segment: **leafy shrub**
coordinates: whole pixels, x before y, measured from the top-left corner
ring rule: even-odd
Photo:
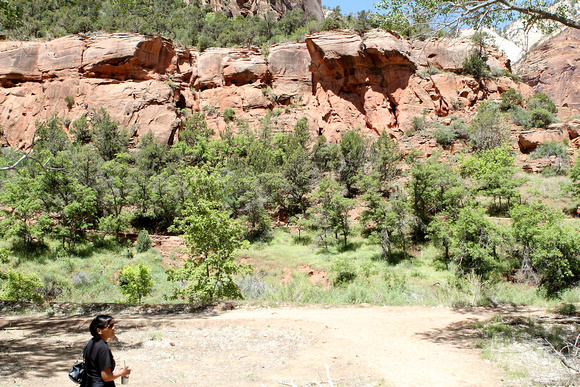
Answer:
[[[565,303],[561,305],[556,309],[556,313],[567,316],[573,316],[577,314],[577,307],[573,304],[569,303]]]
[[[569,159],[566,147],[563,143],[558,142],[554,141],[549,143],[539,144],[535,150],[529,155],[533,158],[549,158],[553,156],[568,161]]]
[[[443,71],[437,68],[430,66],[422,70],[417,73],[420,77],[425,78],[427,78],[433,75],[438,74],[443,72]]]
[[[119,282],[122,289],[122,293],[126,296],[128,303],[141,303],[142,298],[148,295],[153,291],[153,287],[155,284],[151,275],[151,267],[141,264],[137,265],[128,265],[123,268],[120,273]]]
[[[517,107],[521,107],[523,103],[523,96],[514,89],[510,88],[509,90],[501,94],[501,101],[499,107],[501,111],[506,111],[514,109]]]
[[[494,102],[483,101],[478,108],[478,113],[471,123],[469,130],[469,138],[473,146],[478,149],[483,149],[487,150],[499,147],[509,139],[509,129],[502,124],[498,104]]]
[[[451,127],[440,125],[439,124],[436,129],[432,132],[433,139],[434,137],[439,145],[447,145],[451,143],[457,139],[457,135]]]
[[[68,108],[69,109],[71,109],[74,105],[74,101],[75,103],[74,97],[70,96],[66,96],[65,98],[65,102]]]
[[[5,274],[5,281],[0,291],[0,299],[4,300],[19,301],[27,301],[42,302],[43,299],[39,292],[43,284],[39,277],[35,273],[27,274],[14,271],[11,267]]]
[[[343,286],[353,281],[357,278],[357,274],[356,269],[352,263],[351,264],[351,259],[343,257],[335,262],[332,269],[335,274],[334,283],[337,286]]]
[[[542,128],[546,128],[550,123],[556,122],[551,112],[544,108],[536,108],[529,111],[534,127]]]
[[[487,57],[481,55],[476,52],[472,52],[469,58],[466,58],[462,65],[464,74],[470,75],[476,79],[480,80],[481,79],[489,76],[489,67],[486,63]]]
[[[9,252],[7,249],[1,248],[0,249],[0,264],[8,264],[10,260],[9,259]]]
[[[510,117],[513,122],[517,125],[524,127],[525,129],[529,129],[533,127],[533,120],[530,113],[521,107],[517,106],[510,110]]]
[[[483,278],[489,278],[494,269],[498,266],[499,258],[497,254],[497,248],[500,243],[499,233],[495,225],[488,220],[483,209],[466,207],[460,210],[456,220],[451,227],[452,234],[454,237],[452,241],[452,249],[458,272],[462,274],[472,273]]]
[[[424,115],[422,116],[417,116],[413,117],[411,122],[413,130],[416,132],[417,131],[422,131],[426,129],[427,127],[426,119]]]
[[[453,119],[450,125],[449,124],[450,129],[454,132],[457,138],[466,139],[469,137],[469,132],[464,120],[462,119],[457,118]]]
[[[152,243],[151,239],[147,230],[143,229],[142,229],[139,234],[136,243],[136,250],[138,253],[142,253],[148,251],[151,247]]]
[[[225,108],[222,114],[223,117],[226,122],[228,123],[234,120],[235,116],[235,112],[233,108]]]
[[[529,98],[527,102],[527,109],[531,111],[531,110],[543,108],[553,114],[557,113],[557,108],[555,104],[550,99],[546,94],[542,93],[536,93],[533,97]]]
[[[548,170],[545,169],[541,172],[551,174],[558,174],[563,172],[568,167],[570,162],[568,153],[565,145],[561,143],[555,141],[547,143],[538,145],[534,151],[530,153],[530,157],[535,158],[550,158],[555,157],[555,161],[553,161],[552,168]]]

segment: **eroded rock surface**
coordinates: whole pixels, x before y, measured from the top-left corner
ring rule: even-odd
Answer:
[[[53,114],[72,120],[101,107],[138,137],[150,131],[164,143],[173,143],[187,116],[183,111],[200,111],[205,113],[209,126],[218,134],[228,126],[222,115],[225,108],[234,109],[235,118],[246,121],[250,127],[256,127],[268,112],[277,130],[290,131],[299,119],[305,116],[314,135],[325,135],[330,142],[337,142],[347,130],[359,128],[364,135],[375,137],[385,130],[400,140],[403,148],[420,149],[429,155],[436,146],[433,140],[405,137],[415,116],[424,116],[428,121],[453,115],[469,120],[474,116],[477,104],[484,99],[499,99],[502,92],[514,88],[526,97],[532,96],[532,89],[505,76],[480,82],[460,74],[459,67],[471,49],[465,40],[452,41],[414,42],[384,31],[374,30],[361,36],[351,31],[331,31],[309,36],[304,43],[286,43],[273,46],[265,53],[254,47],[238,48],[212,48],[202,52],[173,46],[172,41],[160,37],[131,34],[105,34],[88,37],[70,36],[47,42],[0,42],[0,126],[3,132],[2,144],[26,148],[32,143],[36,122],[49,119]],[[509,61],[493,51],[488,54],[495,67],[509,69]],[[421,72],[428,67],[435,67],[443,72],[428,76]]]
[[[572,29],[566,29],[555,37],[542,43],[533,49],[521,60],[514,67],[515,71],[521,76],[524,81],[533,87],[535,91],[545,93],[554,101],[557,106],[574,109],[576,115],[580,109],[580,72],[576,71],[580,64],[580,30]]]

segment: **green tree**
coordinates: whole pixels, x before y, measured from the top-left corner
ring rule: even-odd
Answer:
[[[304,213],[308,205],[307,195],[311,190],[316,181],[316,171],[310,159],[310,156],[307,150],[302,148],[296,148],[291,154],[287,155],[284,163],[281,168],[282,174],[284,178],[284,185],[287,196],[287,205],[291,213],[295,213],[297,210]]]
[[[337,240],[342,237],[344,247],[346,248],[348,244],[348,237],[351,233],[351,223],[349,213],[354,207],[355,202],[353,199],[345,198],[341,192],[340,186],[334,179],[326,178],[320,182],[318,190],[312,196],[316,201],[316,205],[309,210],[311,228],[315,230],[320,243],[324,245],[326,250],[333,237]]]
[[[524,179],[515,178],[516,169],[514,165],[514,157],[509,147],[505,146],[503,147],[478,152],[473,155],[462,158],[460,162],[462,176],[471,178],[475,184],[475,189],[486,196],[493,198],[493,208],[500,212],[508,210],[514,199],[520,198],[518,188],[524,183]]]
[[[46,149],[52,156],[56,156],[58,152],[66,150],[70,146],[70,142],[63,128],[62,119],[58,118],[55,112],[47,122],[36,122],[36,127],[34,145],[35,152],[39,153]]]
[[[147,230],[143,229],[139,232],[138,237],[136,243],[136,251],[139,253],[143,253],[147,251],[151,248],[152,244],[152,243],[151,239]]]
[[[71,132],[74,136],[74,142],[81,145],[86,144],[92,141],[92,134],[91,130],[90,125],[87,119],[86,113],[80,117],[72,122],[72,127]]]
[[[349,130],[342,138],[339,145],[339,158],[337,159],[335,168],[338,174],[340,182],[345,185],[347,192],[347,197],[351,197],[357,192],[357,183],[364,172],[365,164],[367,160],[367,147],[364,139],[356,130]]]
[[[128,302],[141,304],[142,298],[147,296],[152,293],[155,283],[151,275],[151,267],[142,264],[137,265],[125,265],[119,274],[119,283],[123,293],[126,297]]]
[[[11,179],[6,181],[3,188],[0,192],[0,201],[2,204],[0,222],[1,233],[8,238],[15,237],[26,246],[31,244],[36,239],[42,239],[49,231],[51,222],[48,216],[44,211],[44,207],[41,198],[40,182],[37,178],[30,175],[27,169],[23,169]]]
[[[225,210],[224,201],[226,184],[223,180],[203,169],[191,167],[184,171],[187,186],[191,193],[187,199],[183,219],[177,219],[173,230],[183,232],[185,241],[189,251],[189,257],[182,268],[168,270],[168,276],[170,281],[182,284],[174,288],[172,297],[185,299],[191,302],[198,301],[202,302],[226,298],[242,298],[240,291],[234,280],[235,275],[245,272],[249,269],[235,261],[235,251],[247,245],[246,241],[242,240],[243,230],[238,222],[230,218],[230,214]]]
[[[400,248],[405,254],[407,242],[406,240],[410,214],[410,208],[408,199],[402,190],[398,190],[391,196],[389,201],[385,200],[379,190],[368,190],[362,197],[365,204],[365,208],[361,214],[361,223],[365,228],[364,234],[368,235],[372,241],[375,241],[380,244],[383,256],[389,261],[393,261],[393,246]]]
[[[93,117],[92,122],[93,128],[94,144],[105,161],[113,160],[118,153],[125,151],[129,140],[129,135],[125,129],[120,129],[117,121],[111,119],[110,115],[102,108],[101,109],[93,111]]]
[[[412,212],[415,216],[415,222],[413,225],[413,231],[416,238],[422,239],[427,235],[428,227],[433,217],[437,214],[443,212],[451,214],[456,213],[463,204],[463,200],[467,193],[458,173],[453,169],[451,165],[439,162],[435,157],[431,157],[425,162],[416,162],[411,169],[411,180],[407,183],[411,204]]]
[[[570,189],[574,197],[580,199],[580,156],[578,156],[574,164],[570,169],[568,175],[572,182]]]
[[[564,223],[562,214],[554,212],[542,205],[534,204],[530,205],[518,205],[509,212],[512,219],[512,231],[516,241],[520,245],[519,254],[521,261],[520,270],[527,278],[535,282],[538,275],[542,286],[547,290],[548,294],[554,296],[563,290],[571,287],[580,277],[580,244],[576,236],[577,232],[569,227]]]
[[[42,286],[42,282],[38,276],[35,273],[27,274],[15,271],[10,267],[7,272],[3,274],[4,279],[4,283],[0,289],[0,300],[23,301],[27,301],[42,302],[43,300],[39,292],[39,291]]]
[[[476,79],[480,80],[489,76],[489,67],[486,62],[487,62],[487,55],[482,55],[475,51],[473,51],[468,58],[466,58],[462,65],[464,75],[465,74],[470,75]]]
[[[393,181],[400,173],[400,165],[402,160],[403,154],[400,149],[397,142],[393,140],[387,132],[383,131],[376,141],[372,143],[370,150],[370,154],[369,158],[371,162],[372,169],[371,174],[376,176],[376,178],[380,185],[380,190],[383,195],[387,197],[391,185]]]
[[[456,219],[451,226],[452,241],[451,242],[453,258],[457,266],[458,273],[462,275],[473,273],[487,279],[490,275],[498,266],[500,258],[498,252],[501,241],[500,234],[496,227],[492,224],[486,216],[484,210],[480,208],[466,207],[460,210]]]

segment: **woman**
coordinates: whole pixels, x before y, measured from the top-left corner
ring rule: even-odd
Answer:
[[[97,315],[90,324],[90,332],[93,337],[89,341],[84,350],[84,356],[86,368],[86,375],[85,380],[82,386],[89,387],[108,387],[115,386],[114,380],[120,377],[129,375],[132,371],[128,366],[114,373],[115,365],[115,361],[109,348],[107,343],[115,334],[114,326],[115,324],[112,317],[108,315]]]

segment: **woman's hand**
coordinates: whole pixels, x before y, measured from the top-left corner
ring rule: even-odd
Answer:
[[[103,381],[107,382],[112,381],[122,376],[126,376],[130,374],[132,370],[128,367],[123,368],[116,372],[111,372],[111,368],[109,367],[104,370],[101,371],[101,376],[103,380]]]
[[[121,373],[120,376],[127,376],[131,373],[131,369],[130,367],[126,367],[122,369],[119,372]]]

